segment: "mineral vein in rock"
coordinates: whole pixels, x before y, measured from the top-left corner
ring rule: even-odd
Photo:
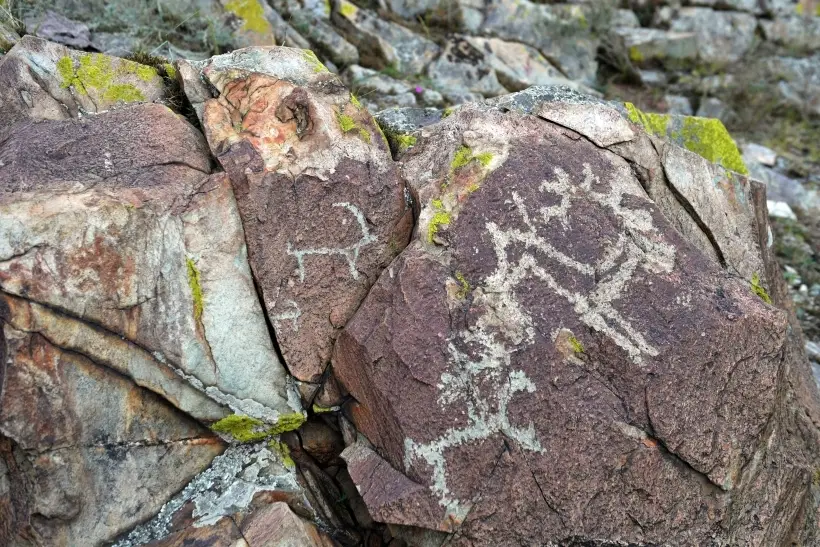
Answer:
[[[583,323],[613,340],[638,365],[644,356],[655,356],[659,353],[611,304],[621,296],[639,266],[656,273],[673,271],[675,247],[661,241],[648,211],[625,208],[621,203],[623,196],[634,191],[628,178],[615,177],[608,191],[586,163],[581,184],[572,184],[568,173],[555,167],[555,180],[542,182],[539,190],[559,195],[559,204],[538,209],[540,222],[531,216],[521,197],[512,191],[512,201],[526,229],[514,227],[502,228],[492,221],[486,224],[497,258],[497,267],[473,296],[488,310],[477,320],[475,329],[462,331],[447,345],[452,364],[450,370],[442,374],[438,385],[440,406],[464,404],[469,423],[466,427],[451,428],[432,442],[420,443],[405,438],[405,465],[408,469],[419,458],[432,468],[431,490],[451,517],[461,521],[469,511],[472,501],[458,499],[448,487],[445,451],[501,433],[528,451],[544,452],[531,422],[524,428],[510,423],[508,406],[514,394],[521,392],[533,393],[537,388],[522,370],[512,370],[511,356],[523,346],[533,344],[532,319],[517,299],[516,288],[524,280],[532,276],[542,281],[555,293],[568,300]],[[569,211],[575,199],[590,200],[612,210],[623,225],[623,231],[609,244],[595,265],[580,262],[555,248],[538,230],[550,232],[549,222],[557,219],[565,231],[571,228]],[[563,286],[530,252],[544,256],[584,276],[597,276],[599,280],[588,295],[574,292]],[[510,262],[508,249],[525,247],[517,262]],[[470,357],[461,347],[477,348],[477,358]]]
[[[346,202],[333,203],[333,207],[343,207],[350,211],[355,218],[359,225],[363,236],[354,244],[346,247],[332,248],[323,247],[321,248],[297,250],[293,249],[292,244],[288,242],[287,254],[294,256],[297,258],[300,279],[303,283],[305,279],[304,257],[312,255],[339,255],[344,257],[348,263],[352,279],[358,280],[359,274],[356,268],[356,263],[358,259],[361,248],[378,240],[377,237],[370,233],[366,221],[362,212],[355,206]]]

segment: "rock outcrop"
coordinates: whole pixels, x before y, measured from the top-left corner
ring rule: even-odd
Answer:
[[[374,116],[312,52],[288,47],[251,47],[201,61],[180,61],[158,68],[23,37],[0,62],[0,328],[0,543],[10,545],[429,545],[600,544],[749,545],[812,544],[819,539],[820,399],[772,248],[765,187],[750,178],[742,156],[720,122],[682,116],[658,116],[563,87],[534,87],[507,96],[504,89],[590,70],[582,56],[567,64],[568,41],[556,41],[552,58],[502,41],[525,13],[565,30],[579,28],[586,9],[501,3],[483,24],[497,39],[452,38],[442,62],[435,47],[362,8],[295,2],[279,7],[339,28],[364,60],[439,68],[443,78],[470,65],[462,92],[500,96],[450,109],[397,109]],[[277,32],[270,12],[228,1],[247,32]],[[476,28],[474,3],[455,3],[463,29]],[[426,14],[431,6],[392,3],[393,9]],[[108,94],[127,85],[140,94]],[[514,52],[538,62],[516,64]],[[269,26],[253,26],[260,12]]]

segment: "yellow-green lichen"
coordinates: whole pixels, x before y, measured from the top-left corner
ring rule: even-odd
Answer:
[[[275,424],[271,426],[255,418],[245,415],[233,414],[222,419],[212,425],[211,430],[231,437],[237,441],[243,443],[260,441],[279,434],[297,429],[305,422],[305,416],[301,413],[296,412],[288,414],[281,415]]]
[[[329,72],[329,70],[318,58],[315,53],[311,50],[303,50],[302,56],[308,63],[311,67],[315,73]]]
[[[316,414],[332,412],[336,410],[334,407],[326,407],[315,404],[313,404],[312,407],[312,411]]]
[[[267,431],[268,435],[276,435],[297,429],[307,420],[302,412],[295,412],[293,413],[281,415],[275,424]]]
[[[453,114],[456,108],[452,107],[448,107],[446,108],[445,108],[442,114],[442,119],[446,118]]]
[[[736,144],[720,120],[709,118],[685,117],[680,134],[681,144],[687,149],[700,155],[711,162],[720,164],[726,168],[744,175],[749,173]]]
[[[358,8],[353,4],[345,0],[341,0],[339,11],[342,16],[347,18],[351,18],[355,17],[356,13],[358,12]]]
[[[356,96],[352,93],[350,93],[350,101],[356,108],[361,109],[362,105]]]
[[[265,17],[264,10],[259,0],[232,0],[225,4],[225,9],[240,18],[243,22],[242,30],[252,31],[261,34],[267,34],[271,32],[271,25]]]
[[[287,443],[274,439],[268,443],[268,448],[272,451],[277,453],[285,467],[289,469],[295,469],[295,463],[290,454],[290,449]]]
[[[413,146],[417,143],[417,137],[410,135],[396,135],[396,141],[398,144],[398,151],[403,152],[407,150]]]
[[[176,79],[177,75],[177,72],[174,66],[170,63],[165,63],[162,65],[168,78],[172,79]]]
[[[582,343],[574,336],[569,336],[568,341],[572,348],[575,353],[584,353],[585,349]]]
[[[341,130],[346,133],[355,129],[357,126],[353,118],[343,113],[339,113],[337,116]]]
[[[761,281],[759,276],[757,272],[755,272],[752,277],[750,284],[752,292],[762,299],[762,300],[768,304],[772,303],[771,299],[768,293],[765,288],[761,285]]]
[[[191,290],[194,306],[194,316],[197,321],[201,318],[204,308],[204,303],[200,279],[200,274],[194,262],[191,258],[187,258],[186,261],[187,265],[188,283]]]
[[[450,166],[452,172],[466,165],[471,161],[473,157],[471,149],[468,146],[462,145],[456,152]]]
[[[456,279],[460,283],[460,288],[456,294],[458,298],[463,299],[469,294],[471,290],[471,286],[462,273],[458,271],[454,274]]]
[[[629,48],[629,57],[631,61],[638,63],[644,61],[644,55],[641,51],[637,46],[633,46]]]
[[[427,237],[428,242],[433,243],[435,237],[441,225],[449,225],[451,221],[451,215],[443,209],[443,203],[439,200],[433,200],[432,205],[435,211],[428,224]]]
[[[474,160],[478,161],[483,167],[488,167],[493,157],[491,153],[486,152],[473,155],[471,148],[467,146],[463,145],[456,152],[450,166],[452,172],[467,165]]]
[[[120,60],[116,71],[111,68],[111,58],[100,54],[84,54],[79,56],[77,63],[69,56],[64,56],[57,61],[56,66],[62,80],[61,85],[65,88],[73,87],[78,94],[85,95],[92,89],[99,93],[104,99],[113,102],[121,101],[126,102],[132,102],[145,100],[144,94],[132,84],[115,82],[115,75],[122,75],[133,74],[144,81],[150,81],[158,75],[155,68],[124,60]]]
[[[712,162],[717,163],[728,169],[744,175],[748,175],[748,170],[734,141],[721,121],[716,119],[687,116],[682,118],[680,128],[670,133],[672,116],[665,114],[644,113],[633,104],[626,102],[625,106],[629,120],[644,127],[646,131],[657,136],[667,137],[678,144]]]
[[[371,136],[369,132],[363,128],[359,128],[359,135],[365,142],[369,144],[371,141]]]
[[[644,127],[649,132],[657,136],[666,137],[671,116],[667,114],[663,114],[645,113],[638,109],[634,104],[628,102],[624,104],[628,114],[629,120]]]
[[[259,441],[265,439],[268,435],[264,428],[265,424],[261,421],[255,418],[246,415],[232,414],[214,423],[211,427],[213,431],[227,435],[242,443]]]

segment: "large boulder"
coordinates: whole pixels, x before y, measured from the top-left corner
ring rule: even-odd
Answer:
[[[388,146],[370,114],[310,52],[286,48],[249,48],[199,63],[180,63],[186,91],[200,112],[204,130],[212,151],[227,172],[235,192],[249,248],[249,257],[282,353],[290,372],[301,381],[318,382],[327,368],[334,340],[385,266],[406,246],[411,218],[405,187],[390,157]],[[212,98],[203,81],[217,92]]]
[[[696,154],[646,133],[611,106],[569,94],[528,91],[518,100],[464,106],[440,122],[413,133],[418,141],[399,158],[421,209],[413,242],[385,271],[335,345],[334,371],[356,400],[349,409],[356,425],[376,449],[350,448],[343,454],[370,510],[390,524],[449,533],[453,544],[565,543],[571,540],[619,540],[642,544],[778,544],[790,540],[809,544],[816,539],[817,485],[811,481],[817,465],[819,399],[788,314],[781,280],[770,255],[763,188],[745,177],[714,166]]]

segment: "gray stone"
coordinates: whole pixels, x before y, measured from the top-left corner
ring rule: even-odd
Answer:
[[[537,49],[561,70],[566,77],[589,86],[595,85],[597,66],[595,59],[598,41],[590,32],[584,9],[580,6],[565,4],[538,4],[525,0],[500,0],[487,6],[485,19],[482,28],[482,33],[493,35],[506,40],[522,42]]]
[[[753,43],[757,26],[757,19],[752,15],[745,13],[721,11],[717,11],[706,8],[682,8],[671,21],[670,30],[674,32],[694,33],[697,38],[698,58],[701,62],[713,65],[722,66],[736,62],[742,59]]]
[[[466,37],[467,41],[477,50],[484,54],[486,64],[494,70],[499,83],[507,89],[513,91],[519,91],[534,85],[543,86],[568,86],[589,94],[596,94],[597,92],[582,84],[568,79],[534,48],[518,42],[511,42],[493,38]]]
[[[760,15],[765,12],[759,0],[685,0],[683,4],[690,6],[697,6],[714,8],[751,13],[755,15]]]
[[[776,91],[784,101],[804,112],[820,115],[820,53],[810,57],[801,58],[791,57],[772,57],[765,60],[766,67],[770,76],[778,80]]]
[[[686,96],[672,95],[665,95],[664,100],[667,106],[667,113],[673,114],[689,116],[693,115],[693,109],[690,101]]]
[[[627,52],[631,61],[639,66],[646,63],[657,62],[666,63],[693,60],[697,57],[698,45],[695,33],[691,32],[679,32],[650,28],[641,28],[622,27],[613,29],[613,34],[620,43],[623,50]]]
[[[356,47],[342,37],[330,23],[330,8],[329,3],[316,2],[308,0],[278,0],[272,3],[275,7],[288,22],[294,28],[311,43],[316,52],[322,57],[341,67],[355,64],[359,62],[359,56]]]
[[[754,143],[744,143],[741,148],[744,160],[747,164],[756,163],[768,167],[772,167],[776,164],[777,158],[777,153],[772,149],[762,145]]]
[[[91,45],[90,38],[90,31],[88,26],[81,22],[71,20],[64,16],[53,11],[48,10],[41,19],[27,23],[30,32],[42,38],[77,49],[83,49],[87,48]]]
[[[463,37],[453,37],[446,42],[439,57],[428,66],[427,73],[435,89],[441,90],[448,96],[459,93],[464,94],[471,93],[486,97],[494,97],[508,92],[499,82],[490,60],[494,56],[491,52],[486,54],[484,47],[478,47]]]
[[[728,106],[722,100],[712,97],[707,97],[701,99],[696,115],[699,117],[712,118],[720,119],[724,123],[731,117],[732,113]]]
[[[338,10],[332,14],[334,23],[339,27],[349,41],[358,48],[360,63],[365,66],[378,69],[391,68],[405,75],[411,76],[421,73],[427,65],[439,53],[439,48],[435,43],[412,32],[403,26],[384,20],[372,11],[360,8],[345,0],[340,0]]]
[[[766,39],[793,50],[801,50],[807,52],[816,52],[820,47],[820,16],[805,17],[800,15],[791,15],[793,16],[778,17],[773,20],[761,20],[761,24]]]

